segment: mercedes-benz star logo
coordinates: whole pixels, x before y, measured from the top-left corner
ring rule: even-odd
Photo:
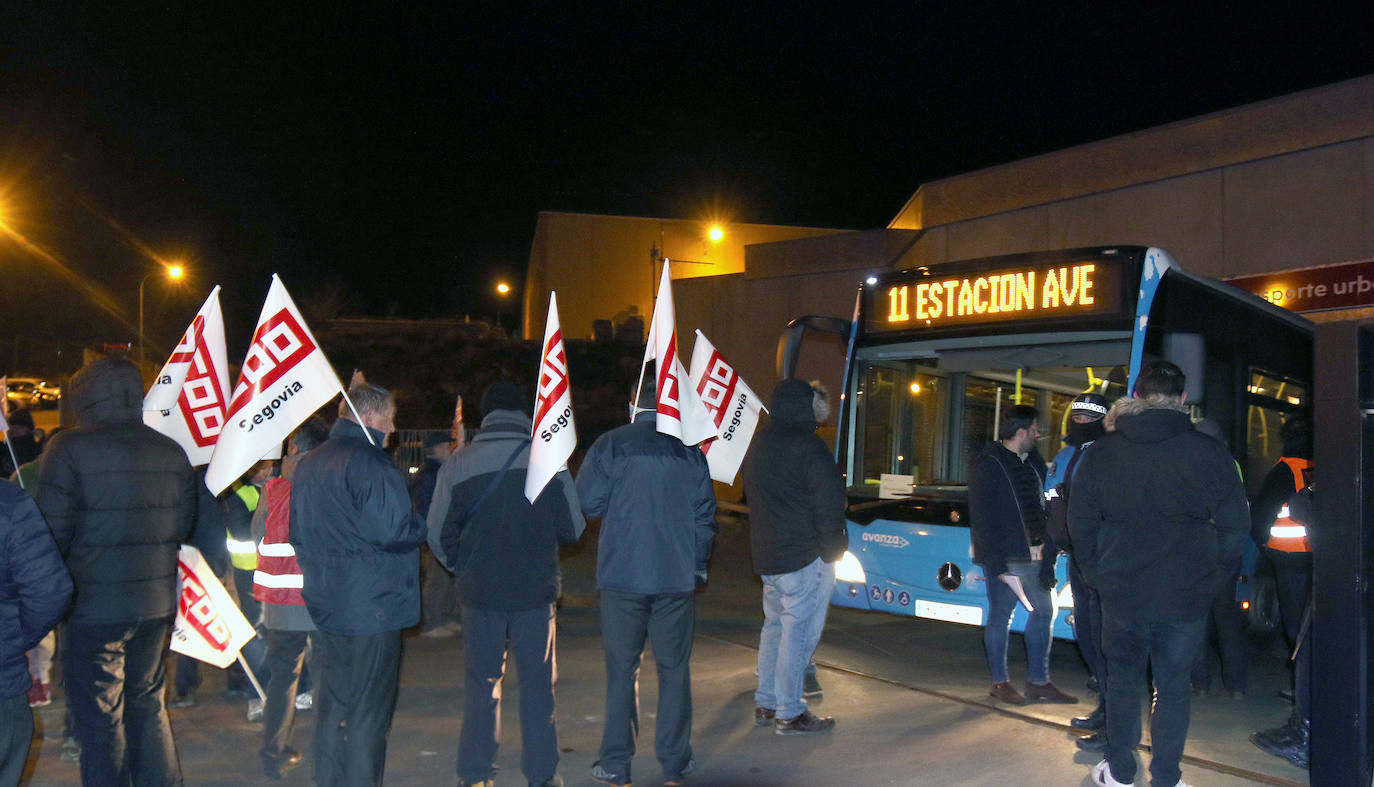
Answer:
[[[939,568],[937,575],[937,580],[940,586],[948,591],[954,591],[962,584],[962,573],[958,566],[951,562],[947,562]]]

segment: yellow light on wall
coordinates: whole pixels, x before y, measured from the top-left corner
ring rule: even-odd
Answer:
[[[708,234],[709,239],[713,242],[720,242],[724,236],[724,229],[718,225],[714,225],[709,229]]]
[[[919,382],[912,382],[910,385],[910,391],[912,395],[917,395],[921,392],[921,388]]]

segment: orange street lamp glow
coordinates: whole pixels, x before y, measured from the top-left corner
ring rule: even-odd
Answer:
[[[185,273],[183,266],[176,264],[167,266],[167,275],[174,280],[179,280]]]
[[[508,294],[510,292],[511,288],[509,284],[505,282],[499,282],[496,286],[496,290],[499,294],[504,295]]]
[[[713,242],[719,242],[723,239],[724,233],[723,228],[718,225],[710,227],[708,234],[709,239]]]

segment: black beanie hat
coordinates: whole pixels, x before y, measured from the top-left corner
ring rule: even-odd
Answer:
[[[527,408],[525,397],[515,385],[509,382],[502,381],[493,383],[486,388],[483,394],[480,405],[480,411],[483,418],[495,410],[511,410],[521,412],[526,412]]]

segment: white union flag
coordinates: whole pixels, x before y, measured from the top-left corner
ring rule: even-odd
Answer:
[[[734,368],[698,329],[691,364],[691,376],[700,399],[709,411],[719,432],[719,436],[701,443],[701,449],[706,455],[712,479],[727,484],[733,484],[760,418],[760,411],[765,410],[759,398],[743,380]]]
[[[525,487],[525,497],[533,503],[548,483],[566,464],[576,447],[576,438],[570,391],[567,361],[556,304],[556,293],[551,292],[548,316],[542,347],[541,362],[532,430],[532,441]]]
[[[200,466],[209,462],[224,424],[229,391],[229,380],[224,325],[219,299],[220,287],[215,286],[144,397],[144,424],[176,441],[185,451],[192,466]]]

